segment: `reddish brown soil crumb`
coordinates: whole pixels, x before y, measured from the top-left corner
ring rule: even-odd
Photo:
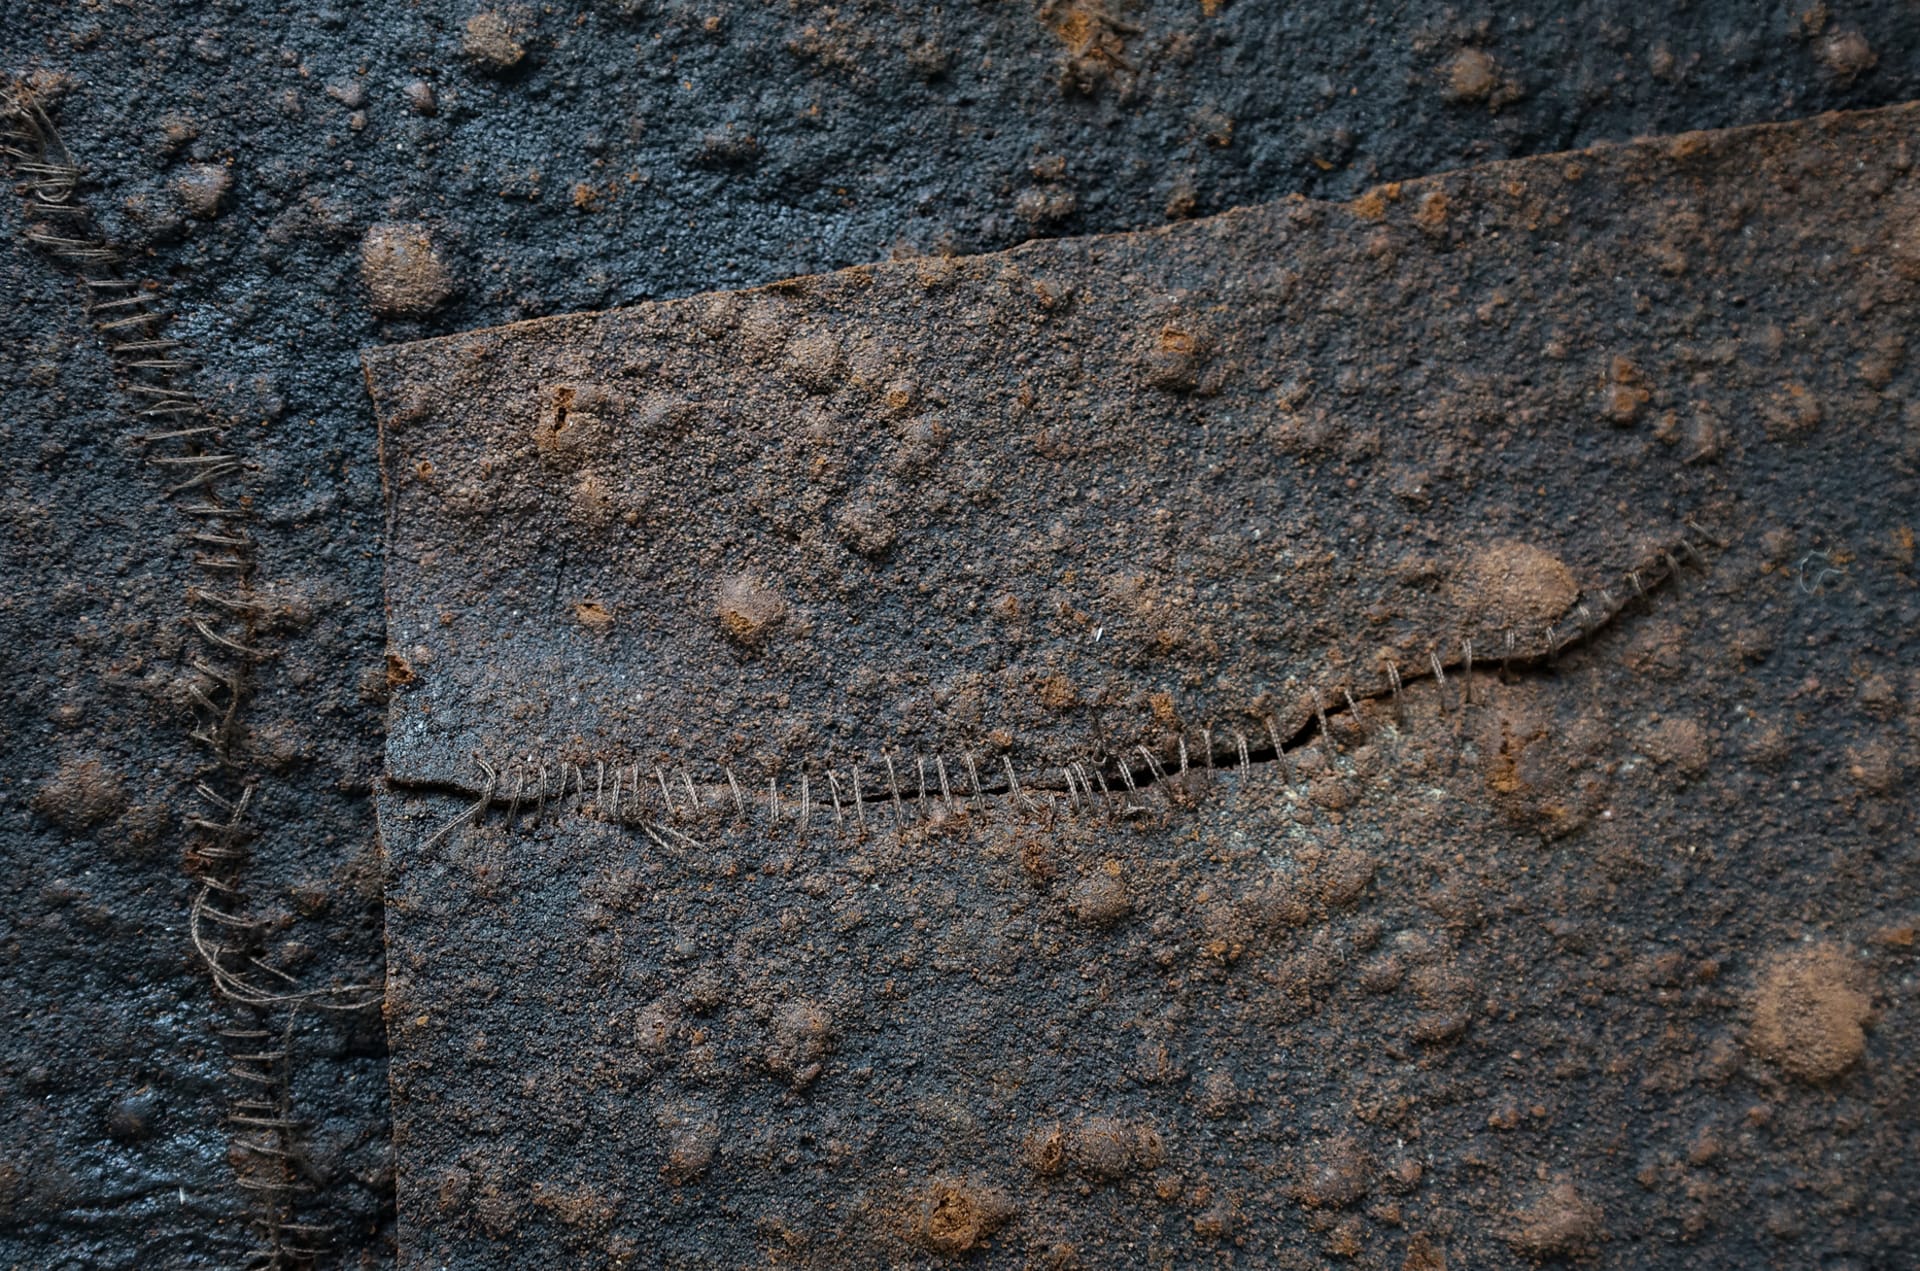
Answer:
[[[361,271],[374,310],[393,315],[425,313],[441,305],[452,293],[450,273],[434,247],[426,227],[418,224],[382,224],[370,228],[361,244]]]
[[[1064,1155],[1084,1174],[1094,1179],[1114,1181],[1138,1170],[1150,1170],[1159,1164],[1166,1154],[1163,1139],[1153,1127],[1098,1115],[1079,1123],[1064,1140]]]
[[[1786,951],[1774,956],[1763,971],[1753,1006],[1751,1040],[1755,1049],[1795,1076],[1814,1083],[1836,1078],[1859,1060],[1865,1049],[1863,1026],[1871,1014],[1871,1002],[1862,988],[1862,975],[1845,954],[1830,945]]]
[[[1670,716],[1652,727],[1643,740],[1648,753],[1656,762],[1670,766],[1683,775],[1696,776],[1705,771],[1711,759],[1711,746],[1706,731],[1696,719]]]
[[[1538,547],[1513,541],[1498,541],[1487,546],[1468,562],[1460,577],[1467,603],[1477,612],[1485,615],[1491,624],[1512,629],[1533,629],[1558,620],[1576,601],[1580,591],[1571,571],[1558,557]]]
[[[1817,52],[1820,61],[1838,78],[1850,80],[1873,68],[1879,59],[1860,31],[1848,29],[1836,32],[1821,43]]]
[[[909,1237],[913,1242],[937,1253],[958,1255],[980,1248],[991,1234],[1011,1216],[1014,1207],[1002,1192],[961,1179],[942,1178],[930,1184],[914,1206],[909,1219]]]
[[[596,601],[582,601],[575,605],[576,616],[582,624],[593,630],[603,632],[611,629],[614,621],[614,615],[610,609]]]
[[[1447,95],[1453,100],[1462,102],[1483,101],[1491,96],[1499,81],[1497,64],[1491,55],[1480,49],[1467,48],[1459,51],[1446,65]]]
[[[1076,917],[1092,926],[1109,926],[1125,918],[1131,912],[1132,900],[1124,881],[1109,872],[1097,869],[1075,886],[1069,899],[1069,906]]]
[[[788,615],[787,603],[771,588],[757,578],[743,575],[726,581],[721,586],[716,612],[721,628],[728,638],[743,646],[756,647],[763,643],[774,630],[784,623]]]
[[[499,74],[513,69],[524,59],[526,50],[517,37],[515,25],[508,17],[499,12],[490,10],[477,13],[466,21],[462,43],[462,52],[477,68],[490,73]]]
[[[204,220],[211,220],[220,213],[231,189],[232,177],[230,170],[223,164],[191,164],[173,182],[174,192],[189,215]]]
[[[711,1112],[687,1107],[665,1107],[658,1114],[658,1122],[665,1135],[667,1149],[661,1172],[666,1181],[676,1186],[687,1184],[704,1175],[712,1164],[720,1142],[720,1129],[717,1119]]]
[[[1519,1252],[1534,1258],[1565,1257],[1588,1251],[1605,1237],[1602,1210],[1584,1197],[1570,1182],[1562,1181],[1555,1184],[1535,1202],[1517,1215],[1519,1225],[1508,1235],[1509,1242]]]
[[[1448,1271],[1443,1249],[1425,1234],[1416,1233],[1409,1239],[1406,1256],[1401,1271]]]
[[[766,1061],[769,1069],[799,1090],[809,1084],[820,1074],[826,1057],[834,1050],[834,1026],[830,1012],[817,1003],[803,1001],[789,1004],[774,1019]]]
[[[95,759],[67,760],[61,765],[52,778],[40,787],[33,800],[34,809],[68,830],[80,830],[114,819],[126,809],[127,799],[119,779]]]
[[[1869,793],[1884,796],[1898,794],[1905,785],[1905,764],[1899,750],[1892,744],[1883,740],[1874,740],[1850,750],[1848,757],[1848,774],[1856,784]]]
[[[1028,1135],[1023,1145],[1026,1162],[1035,1173],[1044,1176],[1058,1175],[1064,1169],[1067,1159],[1067,1137],[1063,1128],[1056,1123],[1043,1126]]]
[[[1302,1203],[1317,1208],[1339,1208],[1354,1204],[1365,1196],[1370,1189],[1374,1166],[1371,1157],[1355,1139],[1341,1137],[1326,1145],[1306,1172],[1297,1194]]]

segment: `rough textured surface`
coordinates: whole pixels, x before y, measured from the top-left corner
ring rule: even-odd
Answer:
[[[891,1265],[965,1256],[996,1265],[1525,1266],[1539,1260],[1895,1265],[1914,1241],[1916,1181],[1900,1110],[1914,1097],[1912,990],[1916,593],[1912,537],[1920,443],[1904,347],[1916,300],[1915,108],[1496,164],[1322,204],[1293,200],[1150,234],[1030,245],[997,257],[884,265],[729,294],[473,333],[369,354],[390,495],[389,986],[403,1264]],[[986,770],[946,791],[924,773]]]
[[[83,6],[9,0],[0,69],[33,85],[86,173],[79,193],[201,372],[189,382],[248,458],[236,490],[252,499],[257,588],[270,613],[233,767],[211,771],[187,746],[195,636],[185,623],[190,547],[158,495],[173,482],[126,445],[143,424],[66,263],[28,244],[24,198],[0,211],[6,238],[0,432],[8,447],[2,838],[14,871],[4,982],[18,1028],[6,1030],[0,1084],[21,1125],[0,1159],[0,1263],[36,1266],[232,1265],[254,1241],[232,1151],[232,1027],[189,950],[188,818],[207,812],[192,785],[212,775],[259,791],[244,878],[266,961],[316,985],[376,980],[382,955],[372,810],[385,682],[373,424],[357,361],[366,344],[573,309],[761,282],[902,252],[993,249],[1056,233],[1130,229],[1301,191],[1343,198],[1376,183],[1482,159],[1915,97],[1920,15],[1900,0],[1820,5],[1714,4],[1654,15],[1642,4],[1354,7],[1165,1],[1122,5],[812,6],[686,4],[325,6],[297,11],[250,3]],[[381,1027],[299,1011],[291,1052],[297,1208],[333,1261],[383,1258],[390,1229]],[[437,306],[385,320],[363,275],[364,243],[378,226],[423,226],[447,279]],[[61,794],[91,760],[127,801],[118,820]],[[1857,762],[1872,781],[1900,771],[1871,747]],[[440,286],[389,293],[421,309]],[[109,1117],[129,1097],[152,1115]]]
[[[389,773],[409,782],[478,785],[474,754],[498,767],[526,755],[764,781],[839,765],[974,754],[1032,777],[1086,755],[1173,754],[1175,736],[1207,724],[1291,737],[1343,691],[1370,697],[1435,659],[1531,657],[1610,616],[1716,504],[1796,454],[1790,440],[1853,389],[1850,365],[1902,332],[1901,228],[1920,211],[1904,184],[1905,113],[1878,120],[1659,142],[1480,169],[1371,191],[1347,206],[1276,203],[1154,233],[1034,244],[1001,256],[897,263],[601,315],[555,319],[371,353],[369,379],[388,428],[390,657],[406,683],[389,716]],[[1825,252],[1799,279],[1801,301],[1869,310],[1825,359],[1776,364],[1755,325],[1817,341],[1811,313],[1784,308],[1780,262],[1805,256],[1815,233]],[[1863,131],[1878,160],[1849,173]]]

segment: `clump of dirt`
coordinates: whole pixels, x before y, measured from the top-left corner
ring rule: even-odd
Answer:
[[[232,186],[232,172],[225,164],[191,164],[174,179],[173,188],[176,196],[189,215],[202,220],[210,220],[219,215],[224,206]]]
[[[911,1209],[907,1231],[911,1242],[938,1254],[959,1255],[981,1248],[989,1238],[1015,1211],[1008,1197],[1000,1190],[960,1178],[938,1178],[927,1186]]]
[[[1033,1172],[1042,1176],[1053,1176],[1062,1172],[1067,1164],[1068,1134],[1057,1122],[1041,1127],[1029,1134],[1024,1141],[1023,1148],[1026,1163]]]
[[[450,271],[434,245],[427,227],[416,223],[382,223],[369,228],[361,243],[361,272],[373,309],[387,315],[417,315],[432,311],[452,296],[453,288]]]
[[[1538,1259],[1574,1256],[1589,1252],[1606,1237],[1603,1212],[1569,1181],[1561,1180],[1553,1185],[1532,1204],[1517,1214],[1517,1225],[1506,1237],[1517,1252]]]
[[[1132,897],[1125,882],[1114,869],[1103,868],[1092,871],[1073,888],[1068,900],[1069,908],[1082,922],[1095,927],[1111,926],[1123,920],[1132,910]]]
[[[1445,65],[1446,94],[1450,100],[1462,103],[1484,101],[1490,98],[1499,84],[1499,68],[1494,58],[1484,50],[1476,48],[1465,48],[1456,53]]]
[[[716,606],[716,616],[723,632],[731,641],[745,648],[758,648],[789,619],[790,612],[787,603],[774,589],[757,577],[742,574],[722,582]]]
[[[1856,29],[1845,29],[1836,32],[1822,41],[1817,50],[1818,60],[1837,78],[1848,83],[1873,68],[1879,61],[1868,40]]]
[[[489,74],[500,75],[520,66],[526,55],[525,45],[520,41],[517,24],[508,16],[498,11],[486,10],[473,14],[465,24],[461,46],[462,52],[477,69]]]
[[[1872,1016],[1871,1001],[1864,989],[1862,973],[1841,950],[1828,944],[1776,953],[1764,967],[1752,1005],[1750,1040],[1754,1048],[1792,1075],[1808,1082],[1826,1082],[1839,1076],[1860,1059],[1865,1049],[1864,1026]]]
[[[844,376],[844,356],[838,340],[828,333],[817,332],[797,337],[788,348],[786,366],[788,371],[809,393],[820,394],[831,392]]]
[[[808,1001],[800,1001],[789,1004],[780,1011],[773,1022],[766,1058],[767,1068],[796,1089],[802,1089],[817,1079],[835,1046],[836,1036],[831,1014],[823,1005]]]
[[[603,633],[611,630],[614,623],[614,612],[606,606],[596,601],[589,601],[576,602],[575,609],[576,618],[585,626],[594,631]]]
[[[1363,1146],[1351,1137],[1340,1137],[1326,1144],[1308,1166],[1296,1191],[1297,1199],[1311,1208],[1339,1208],[1351,1205],[1363,1198],[1371,1188],[1375,1163]]]
[[[35,810],[69,831],[80,831],[113,820],[125,811],[128,801],[121,780],[97,759],[69,759],[61,764],[53,776],[40,787],[31,802]]]
[[[1347,908],[1357,903],[1363,896],[1375,873],[1376,863],[1371,854],[1360,848],[1342,848],[1334,853],[1326,860],[1319,873],[1320,887],[1326,903],[1332,908]]]
[[[1528,631],[1556,621],[1572,607],[1579,595],[1579,587],[1569,567],[1555,555],[1532,544],[1503,540],[1488,544],[1466,563],[1458,579],[1461,597],[1469,611],[1493,627]]]
[[[1848,775],[1862,789],[1871,794],[1885,796],[1897,795],[1904,787],[1907,764],[1896,745],[1883,740],[1873,740],[1851,749],[1848,754]]]
[[[1207,331],[1190,322],[1170,322],[1161,326],[1151,337],[1142,359],[1148,381],[1157,387],[1178,392],[1192,391],[1200,386],[1201,375],[1213,350],[1213,340]]]
[[[1090,1178],[1108,1181],[1117,1180],[1133,1172],[1155,1168],[1165,1157],[1164,1139],[1153,1126],[1097,1115],[1082,1121],[1065,1135],[1062,1143],[1065,1159]]]
[[[659,1110],[657,1121],[665,1137],[666,1150],[661,1169],[662,1176],[669,1184],[680,1186],[698,1179],[709,1170],[717,1154],[721,1138],[721,1130],[717,1116],[707,1109],[669,1106]]]
[[[1648,729],[1641,742],[1648,755],[1661,765],[1670,767],[1683,776],[1696,777],[1705,772],[1712,759],[1711,742],[1705,729],[1699,721],[1688,717],[1667,717]]]
[[[884,511],[870,504],[863,503],[847,507],[836,520],[835,527],[842,540],[851,550],[870,558],[884,557],[897,539],[897,530]]]

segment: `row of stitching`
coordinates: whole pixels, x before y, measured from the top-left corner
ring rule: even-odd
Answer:
[[[1631,605],[1650,603],[1655,592],[1680,577],[1685,558],[1704,565],[1704,550],[1726,545],[1690,518],[1671,543],[1574,606],[1569,621],[1529,634],[1508,629],[1489,640],[1454,638],[1433,642],[1424,661],[1406,663],[1384,658],[1371,680],[1307,690],[1306,722],[1288,736],[1272,714],[1175,733],[1156,749],[1138,745],[1126,753],[1093,755],[1022,775],[1009,753],[983,761],[973,753],[900,756],[882,750],[879,761],[824,763],[781,780],[779,774],[743,781],[732,769],[640,763],[630,757],[556,754],[474,759],[481,780],[468,787],[390,779],[396,789],[437,789],[475,800],[469,810],[447,822],[421,845],[424,851],[497,809],[509,818],[569,814],[650,830],[695,822],[784,825],[809,833],[818,820],[835,832],[867,832],[870,819],[902,828],[1000,802],[1031,810],[1090,814],[1142,812],[1145,792],[1158,787],[1169,801],[1200,772],[1276,764],[1289,788],[1297,784],[1291,757],[1309,746],[1339,743],[1336,723],[1361,740],[1377,730],[1370,708],[1385,707],[1397,720],[1403,692],[1412,684],[1431,681],[1445,710],[1452,692],[1460,709],[1472,706],[1475,669],[1507,672],[1550,664],[1562,653],[1608,629]]]
[[[22,183],[28,217],[27,240],[72,270],[85,293],[89,316],[136,408],[134,414],[148,463],[166,474],[166,494],[184,518],[197,581],[187,589],[185,621],[199,641],[187,687],[195,716],[188,735],[212,760],[194,790],[203,807],[185,820],[193,834],[183,857],[195,891],[188,918],[188,937],[219,996],[237,1012],[217,1030],[225,1042],[235,1084],[228,1115],[236,1186],[245,1193],[258,1241],[244,1255],[249,1266],[301,1266],[320,1254],[329,1236],[324,1225],[303,1220],[298,1196],[308,1188],[295,1169],[302,1129],[291,1099],[294,1024],[298,1008],[361,1010],[380,1001],[380,985],[306,988],[262,958],[261,921],[250,917],[244,879],[257,829],[251,817],[259,789],[237,753],[253,665],[270,655],[254,643],[263,605],[252,593],[256,551],[245,497],[232,491],[248,475],[248,462],[229,444],[227,424],[209,413],[188,384],[193,366],[180,341],[169,337],[162,289],[131,274],[123,254],[97,233],[78,191],[86,174],[67,150],[45,108],[24,85],[10,84],[0,96],[0,148]]]

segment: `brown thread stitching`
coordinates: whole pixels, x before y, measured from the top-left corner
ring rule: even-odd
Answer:
[[[70,228],[58,234],[31,222],[23,237],[70,266],[88,294],[88,312],[129,396],[149,403],[133,414],[185,425],[133,436],[147,447],[171,446],[170,453],[148,453],[155,467],[198,470],[165,492],[172,499],[192,491],[200,501],[178,506],[200,526],[185,536],[200,547],[191,563],[221,578],[227,593],[189,587],[186,622],[201,638],[204,656],[188,659],[198,679],[188,683],[197,718],[187,736],[208,749],[228,795],[202,780],[195,789],[217,817],[188,817],[187,876],[199,886],[189,911],[189,939],[221,997],[264,1022],[272,1007],[289,1007],[278,1050],[234,1054],[231,1076],[272,1095],[235,1097],[234,1123],[272,1132],[270,1138],[238,1133],[233,1142],[245,1160],[268,1163],[264,1173],[241,1167],[235,1185],[255,1195],[253,1224],[264,1243],[246,1254],[249,1265],[280,1269],[311,1258],[321,1251],[302,1241],[325,1238],[323,1227],[296,1221],[294,1194],[308,1189],[294,1178],[289,1164],[300,1156],[297,1121],[290,1114],[291,1044],[299,1007],[356,1011],[383,1000],[381,985],[348,985],[306,990],[258,956],[257,923],[241,914],[247,898],[239,880],[246,864],[256,784],[240,774],[233,752],[250,664],[269,655],[250,643],[261,606],[234,592],[249,587],[254,550],[243,505],[221,498],[222,484],[246,471],[239,456],[206,450],[220,445],[227,425],[208,415],[194,394],[174,381],[192,368],[173,353],[182,343],[160,335],[173,314],[157,309],[158,289],[117,273],[125,258],[97,235],[77,191],[84,174],[65,148],[48,113],[24,85],[0,83],[0,150],[25,185],[29,215],[60,217]],[[267,1029],[220,1029],[230,1041],[264,1039]],[[250,969],[288,982],[288,990],[266,989],[249,978]],[[208,924],[235,934],[232,943],[211,934]]]
[[[1299,786],[1290,753],[1315,742],[1338,754],[1337,718],[1350,725],[1362,741],[1369,735],[1365,704],[1388,697],[1397,724],[1404,724],[1401,695],[1409,682],[1432,679],[1443,713],[1455,717],[1457,729],[1473,704],[1474,642],[1462,636],[1455,657],[1443,659],[1439,642],[1429,648],[1426,669],[1406,669],[1388,660],[1371,688],[1342,682],[1332,691],[1310,691],[1311,713],[1317,729],[1284,739],[1272,714],[1261,718],[1270,752],[1258,753],[1258,762],[1277,761],[1286,789]],[[1058,791],[1039,786],[1051,809],[1062,791],[1070,810],[1089,814],[1105,811],[1125,816],[1147,811],[1144,792],[1156,788],[1170,802],[1172,783],[1159,755],[1138,745],[1139,767],[1127,756],[1104,756],[1061,766]],[[549,792],[545,758],[510,760],[509,768],[539,768],[541,804],[575,798],[569,812],[641,827],[651,835],[683,817],[661,768],[654,769],[662,798],[652,816],[645,800],[629,810],[617,797],[610,809],[598,798],[587,801],[584,771],[577,761],[560,760],[561,786]],[[1615,600],[1610,589],[1601,587],[1599,613],[1583,601],[1574,608],[1580,621],[1569,627],[1545,625],[1539,646],[1523,649],[1518,631],[1503,631],[1502,673],[1510,672],[1515,663],[1552,665],[1560,652],[1605,630],[1630,602]],[[974,789],[962,792],[958,813],[991,809],[988,795],[999,795],[1007,807],[1036,811],[1043,806],[1022,785],[1010,755],[1003,754],[1004,784],[990,791],[983,786],[971,752],[959,756]],[[911,820],[906,813],[891,752],[881,752],[897,829],[926,823],[934,810],[922,759],[915,759],[921,778]],[[1676,578],[1682,570],[1673,550],[1663,550],[1648,564],[1626,572],[1637,600],[1650,604],[1651,591]],[[764,809],[770,828],[782,822],[779,777],[769,777],[767,799],[743,798],[729,768],[724,777],[734,793],[734,820],[752,824],[754,809]],[[460,825],[478,823],[496,801],[491,782],[495,769],[475,754],[475,761],[490,777],[477,803],[427,838],[421,850],[436,846]],[[1234,758],[1243,777],[1250,775],[1257,753],[1242,730],[1229,728],[1234,745],[1222,758]],[[859,763],[849,764],[857,833],[869,833]],[[713,805],[702,804],[689,768],[679,769],[687,793],[685,813],[696,819]],[[830,766],[826,772],[835,810],[834,833],[846,832],[838,773]],[[941,784],[940,808],[947,815],[957,815],[948,787],[944,755],[933,758]],[[1206,771],[1217,768],[1214,724],[1199,728]],[[811,832],[806,772],[800,773],[801,811],[795,818],[803,834]],[[1174,740],[1182,780],[1190,769],[1188,734],[1184,729]],[[1684,529],[1717,549],[1728,545],[1687,518]],[[1683,535],[1676,540],[1676,549],[1704,565],[1700,551]],[[1451,708],[1446,701],[1451,670],[1460,681],[1459,702]],[[1338,702],[1329,710],[1329,692],[1338,692]],[[519,800],[517,794],[508,814],[513,821]],[[577,776],[568,784],[567,767]],[[390,779],[398,789],[410,784]]]

